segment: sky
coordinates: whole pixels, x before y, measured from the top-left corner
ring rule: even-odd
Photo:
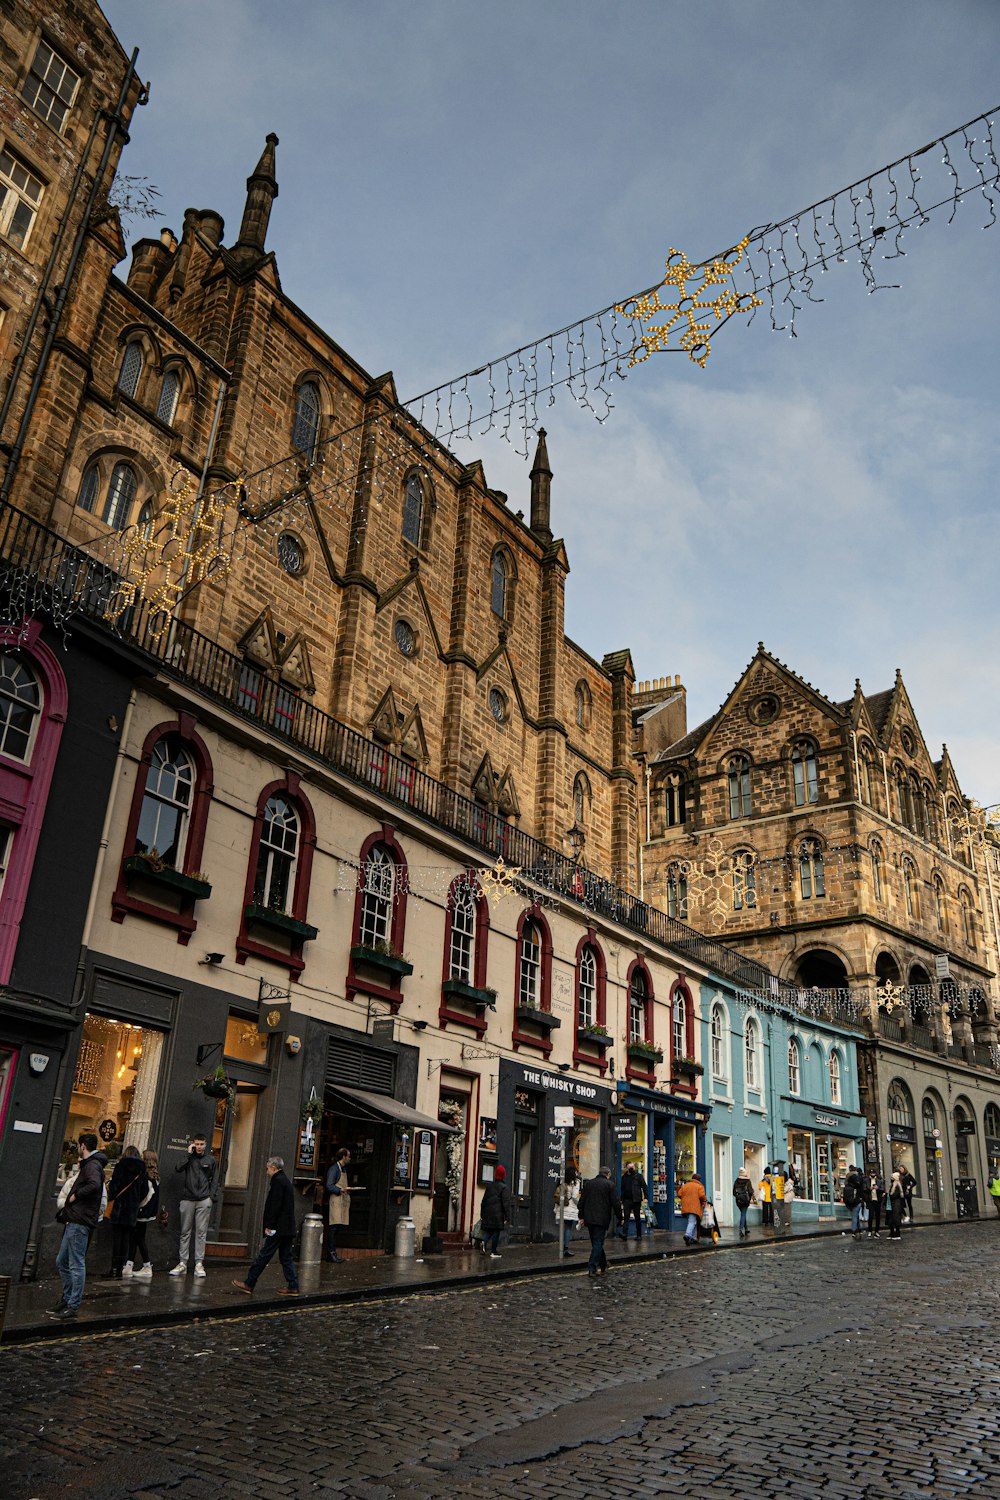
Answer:
[[[369,0],[171,0],[106,0],[105,12],[151,86],[150,103],[136,115],[122,169],[157,185],[164,223],[179,232],[186,206],[220,210],[235,240],[249,174],[271,129],[278,133],[278,194],[268,231],[285,292],[374,376],[390,370],[404,400],[658,281],[670,246],[699,261],[1000,105],[1000,7],[992,0],[840,0],[836,6],[785,0],[718,0],[708,11],[663,0]],[[946,741],[966,795],[1000,804],[1000,638],[994,568],[1000,542],[997,496],[1000,299],[1000,222],[991,230],[981,196],[908,232],[891,277],[902,289],[867,293],[859,265],[835,266],[799,319],[796,338],[773,332],[765,314],[728,323],[703,370],[681,355],[654,355],[614,389],[615,409],[602,425],[563,394],[543,414],[553,475],[552,522],[570,557],[565,630],[594,657],[628,646],[640,679],[680,673],[692,727],[720,706],[760,641],[833,701],[890,687],[899,666],[933,757]],[[452,446],[464,463],[481,457],[489,483],[528,510],[528,464],[494,433]]]

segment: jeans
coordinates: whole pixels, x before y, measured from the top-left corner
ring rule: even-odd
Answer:
[[[71,1223],[64,1227],[63,1237],[56,1259],[56,1265],[62,1282],[63,1296],[67,1306],[74,1310],[78,1309],[82,1300],[86,1274],[86,1255],[91,1233],[90,1228],[85,1224]]]
[[[565,1219],[564,1224],[564,1233],[563,1246],[564,1250],[569,1250],[570,1243],[576,1234],[578,1223],[578,1219]]]
[[[588,1262],[588,1271],[593,1274],[607,1269],[607,1261],[604,1248],[605,1240],[609,1226],[586,1225],[591,1239],[591,1252]]]
[[[869,1212],[869,1232],[873,1234],[878,1233],[881,1227],[881,1223],[883,1200],[873,1194]]]
[[[483,1237],[483,1247],[484,1253],[494,1255],[498,1254],[500,1239],[503,1232],[502,1228],[484,1230]]]
[[[695,1213],[689,1213],[687,1216],[687,1224],[684,1233],[685,1239],[694,1244],[697,1240],[700,1221],[700,1215]]]
[[[288,1286],[291,1290],[298,1290],[299,1286],[292,1250],[294,1235],[265,1235],[257,1256],[250,1268],[245,1279],[247,1285],[253,1287],[277,1251]]]
[[[748,1232],[747,1225],[747,1217],[749,1204],[742,1206],[737,1204],[739,1211],[739,1230],[740,1234],[745,1234]]]
[[[180,1237],[179,1262],[186,1264],[189,1258],[190,1243],[193,1229],[194,1239],[194,1259],[197,1264],[204,1261],[207,1232],[212,1206],[211,1200],[207,1198],[200,1200],[182,1199],[180,1205]]]
[[[852,1206],[852,1216],[851,1220],[852,1226],[852,1232],[856,1234],[860,1232],[862,1211],[864,1206],[860,1200]]]
[[[641,1202],[630,1201],[623,1205],[624,1217],[622,1227],[623,1238],[628,1238],[631,1217],[634,1215],[636,1228],[636,1239],[642,1239],[642,1206]]]

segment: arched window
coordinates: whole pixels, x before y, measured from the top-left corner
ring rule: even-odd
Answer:
[[[373,949],[377,944],[390,944],[395,886],[395,864],[388,849],[384,845],[374,844],[364,863],[359,936],[359,944]]]
[[[905,1085],[897,1079],[890,1084],[887,1094],[888,1118],[889,1125],[912,1131],[915,1127],[914,1113],[912,1099]]]
[[[906,914],[911,918],[915,918],[919,916],[916,876],[916,870],[910,860],[904,858],[902,862],[902,876]]]
[[[861,782],[860,792],[862,800],[870,807],[875,807],[875,800],[874,789],[875,783],[873,757],[873,753],[869,744],[865,743],[861,745],[859,766]]]
[[[946,929],[946,912],[943,881],[939,875],[935,875],[932,880],[932,892],[937,929],[943,933]]]
[[[873,892],[877,901],[882,902],[884,898],[883,891],[883,873],[884,865],[882,849],[878,840],[873,840],[870,849]]]
[[[597,980],[598,974],[597,958],[592,946],[586,945],[581,952],[578,968],[577,1017],[578,1028],[584,1028],[594,1025],[596,1021]]]
[[[469,984],[473,983],[473,961],[475,946],[476,903],[470,883],[461,880],[451,894],[448,977]]]
[[[583,679],[577,683],[575,694],[575,719],[579,728],[585,730],[589,728],[591,715],[591,705],[592,701],[589,686]]]
[[[795,806],[801,806],[818,801],[818,773],[815,749],[809,741],[799,741],[793,746],[792,757],[793,785]]]
[[[745,1044],[745,1079],[747,1089],[760,1090],[762,1083],[761,1034],[759,1024],[753,1016],[746,1019],[744,1036]]]
[[[723,1081],[729,1080],[726,1013],[722,1005],[716,1002],[711,1011],[711,1062],[713,1079]]]
[[[972,901],[968,891],[963,888],[959,893],[959,902],[962,920],[963,940],[966,945],[975,949],[976,944]]]
[[[752,810],[750,761],[745,756],[736,756],[731,759],[728,766],[728,803],[730,820],[751,815]]]
[[[682,988],[678,986],[674,994],[672,1010],[672,1049],[674,1060],[688,1056],[687,1032],[686,995]]]
[[[838,1106],[841,1102],[841,1062],[839,1053],[835,1050],[830,1053],[829,1064],[830,1094],[830,1102]]]
[[[188,821],[191,809],[195,784],[195,767],[178,735],[167,735],[158,741],[153,749],[147,773],[134,848],[136,854],[155,854],[161,864],[183,871]]]
[[[588,779],[584,773],[580,771],[575,778],[573,793],[575,822],[582,827],[588,822],[591,800],[591,791]]]
[[[94,513],[96,509],[99,485],[99,472],[97,464],[91,464],[85,471],[77,502],[79,508],[87,512]]]
[[[754,909],[757,903],[756,880],[756,856],[753,850],[736,851],[732,857],[733,901],[733,910],[741,910],[745,907]]]
[[[685,866],[673,864],[668,869],[666,879],[666,904],[668,917],[686,922],[688,916],[688,890]]]
[[[817,839],[805,839],[800,846],[799,859],[800,892],[802,900],[825,897],[825,873],[822,849]]]
[[[142,507],[137,518],[136,526],[140,536],[144,542],[148,544],[152,541],[154,532],[154,516],[152,502],[148,500]]]
[[[647,1040],[647,1030],[648,988],[644,971],[636,964],[632,973],[629,988],[629,1043],[640,1043]]]
[[[299,842],[299,819],[293,804],[279,794],[268,799],[264,809],[263,824],[258,850],[252,900],[261,907],[284,912],[289,908]]]
[[[665,785],[665,821],[667,827],[680,826],[686,822],[686,787],[684,778],[678,773],[667,778]]]
[[[925,1096],[922,1102],[922,1121],[925,1140],[931,1140],[936,1146],[937,1138],[934,1133],[939,1127],[937,1112],[934,1102],[929,1096]],[[1000,1111],[998,1111],[998,1123],[1000,1123]],[[986,1106],[988,1111],[990,1106]]]
[[[29,761],[41,710],[42,696],[37,678],[18,654],[5,650],[0,657],[0,754],[25,763]]]
[[[137,489],[137,480],[134,470],[126,462],[119,462],[113,467],[101,519],[115,530],[122,530],[127,527],[132,505]]]
[[[530,919],[523,923],[520,939],[518,970],[518,1004],[535,1009],[541,1009],[542,938],[540,930],[536,922]]]
[[[788,1059],[789,1093],[793,1095],[799,1095],[801,1084],[800,1076],[801,1072],[800,1053],[798,1041],[794,1038],[790,1038],[788,1042]]]
[[[418,475],[414,473],[407,480],[405,490],[402,533],[403,538],[415,546],[421,546],[423,531],[424,497],[423,485]]]
[[[321,406],[319,388],[313,381],[306,381],[298,389],[292,429],[292,447],[311,462],[314,457],[319,428]]]
[[[984,1134],[995,1139],[1000,1138],[1000,1106],[991,1100],[985,1107],[984,1116]]]
[[[130,398],[135,398],[143,366],[144,358],[142,344],[137,340],[132,340],[126,346],[123,356],[117,384],[118,390]]]
[[[503,619],[507,619],[508,602],[509,564],[503,551],[497,550],[493,556],[491,568],[491,608],[493,613]]]
[[[156,413],[157,418],[167,426],[172,426],[176,412],[180,390],[180,377],[176,369],[168,369],[164,374],[160,390]]]

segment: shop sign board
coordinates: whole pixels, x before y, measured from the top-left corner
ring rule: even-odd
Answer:
[[[528,1087],[541,1088],[552,1094],[560,1093],[571,1099],[594,1105],[606,1091],[581,1081],[545,1071],[525,1068],[523,1072],[523,1080]]]
[[[434,1149],[435,1133],[428,1129],[416,1130],[415,1147],[415,1156],[413,1190],[419,1192],[430,1192],[433,1184]]]
[[[894,1141],[902,1143],[914,1144],[916,1137],[916,1133],[914,1127],[895,1125],[888,1130],[887,1138],[890,1142]]]
[[[976,1123],[974,1119],[961,1120],[956,1122],[956,1135],[960,1136],[965,1135],[974,1135],[976,1132]]]
[[[610,1115],[609,1123],[613,1137],[620,1143],[630,1142],[635,1139],[637,1125],[636,1116],[629,1114]]]
[[[300,1128],[298,1142],[296,1161],[296,1167],[306,1170],[314,1170],[316,1163],[316,1144],[317,1138],[315,1130],[305,1127]]]
[[[571,1105],[558,1105],[553,1107],[553,1125],[559,1129],[572,1128],[574,1124],[574,1112]]]

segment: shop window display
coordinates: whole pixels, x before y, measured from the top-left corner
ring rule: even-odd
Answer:
[[[695,1126],[677,1122],[675,1126],[674,1139],[674,1176],[675,1212],[680,1213],[679,1191],[681,1186],[689,1180],[695,1169]]]
[[[630,1164],[645,1176],[647,1157],[647,1131],[648,1117],[644,1112],[633,1115],[634,1127],[632,1138],[621,1142],[621,1169],[623,1173]]]
[[[601,1164],[600,1139],[600,1117],[597,1112],[578,1108],[574,1108],[574,1129],[567,1163],[574,1168],[582,1180],[586,1180],[597,1175]]]
[[[816,1197],[813,1167],[813,1132],[791,1130],[788,1139],[788,1159],[794,1167],[798,1181],[796,1196],[802,1199],[812,1199]]]
[[[744,1142],[744,1166],[748,1172],[753,1183],[755,1192],[763,1174],[767,1162],[766,1145],[750,1142]]]
[[[149,1136],[164,1033],[121,1020],[88,1013],[85,1017],[66,1130],[67,1139],[74,1140],[83,1131],[94,1131],[109,1156],[119,1156],[125,1145],[135,1145],[142,1151],[150,1145]]]
[[[224,1053],[226,1057],[263,1066],[267,1065],[269,1036],[259,1032],[256,1021],[230,1012],[228,1017],[224,1045]]]

